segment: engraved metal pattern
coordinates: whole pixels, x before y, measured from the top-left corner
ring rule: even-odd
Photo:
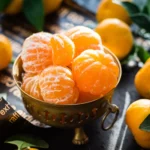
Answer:
[[[32,97],[23,91],[20,86],[20,82],[22,81],[22,75],[23,71],[21,58],[19,55],[13,66],[13,77],[15,81],[16,84],[21,92],[23,102],[27,110],[34,118],[47,125],[58,127],[69,128],[76,128],[75,137],[73,141],[74,144],[83,144],[87,142],[88,138],[81,127],[88,122],[92,121],[104,115],[104,117],[102,120],[102,125],[101,127],[105,130],[110,129],[113,125],[117,119],[118,113],[119,113],[119,109],[116,105],[112,105],[111,102],[112,97],[114,90],[115,89],[113,89],[103,97],[99,99],[89,102],[82,104],[62,105],[50,104]],[[107,117],[110,113],[116,113],[116,116],[110,126],[105,128],[104,126],[104,122]],[[118,65],[120,73],[118,79],[118,83],[119,83],[121,75],[121,68],[120,63],[116,57],[108,50],[104,47],[104,49],[107,53],[111,54]]]

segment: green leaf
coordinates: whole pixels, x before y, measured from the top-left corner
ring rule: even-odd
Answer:
[[[142,123],[139,128],[144,131],[150,132],[150,114],[149,114]]]
[[[141,46],[134,44],[131,51],[121,62],[122,65],[126,64],[130,61],[132,60],[136,60],[137,56],[144,64],[149,57],[150,59],[150,55],[148,51],[146,50]]]
[[[147,0],[147,4],[146,4],[148,12],[148,15],[150,15],[150,0]]]
[[[147,51],[142,47],[137,45],[136,47],[137,49],[137,55],[144,64],[149,57],[150,59],[150,55],[148,51]]]
[[[9,63],[14,64],[16,58],[12,57],[11,62]]]
[[[133,22],[139,26],[139,27],[144,29],[148,32],[150,32],[150,20],[149,16],[146,15],[141,13],[140,13],[130,16]]]
[[[2,11],[6,9],[9,4],[10,4],[11,0],[0,0],[0,11]]]
[[[24,134],[26,135],[21,135],[17,134],[19,135],[15,135],[7,139],[5,142],[6,143],[12,144],[17,146],[18,148],[18,150],[21,150],[26,148],[29,147],[45,148],[48,148],[49,147],[48,143],[47,143],[43,140],[40,138],[36,136],[30,135]]]
[[[135,44],[134,44],[129,54],[122,60],[121,59],[121,64],[124,65],[128,63],[130,61],[135,59],[137,53],[136,49],[137,51],[136,46]]]
[[[150,15],[150,0],[147,0],[147,2],[143,9],[143,13],[148,14],[146,15]]]
[[[121,2],[122,6],[127,10],[130,16],[137,13],[140,13],[140,9],[133,3],[127,2]]]
[[[42,0],[24,0],[23,9],[23,11],[25,15],[28,20],[38,31],[42,31],[43,30],[44,20],[44,9]]]
[[[148,1],[150,0],[133,0],[133,3],[139,7],[137,8],[140,8],[141,12],[143,10],[147,2]]]

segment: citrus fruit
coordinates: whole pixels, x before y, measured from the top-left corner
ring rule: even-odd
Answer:
[[[55,65],[68,66],[71,62],[73,59],[75,51],[75,47],[73,42],[66,36],[61,34],[57,34],[53,35],[50,41],[50,42],[52,49],[52,55],[53,65]]]
[[[100,22],[104,20],[104,19],[111,18],[117,18],[127,23],[127,24],[131,24],[131,20],[127,11],[122,6],[118,4],[113,2],[113,0],[102,0],[99,4],[98,8],[97,9],[96,17],[98,22]],[[132,1],[130,0],[125,0],[128,1]]]
[[[87,92],[85,92],[79,91],[79,97],[77,101],[77,103],[83,103],[92,101],[97,99],[101,97],[98,95],[94,95]]]
[[[12,15],[19,13],[21,11],[23,3],[23,0],[11,0],[11,2],[5,10],[4,12],[7,14]]]
[[[29,74],[30,73],[25,73],[24,78],[23,76],[23,81],[22,86],[21,86],[24,91],[28,94],[34,97],[35,98],[42,100],[42,97],[40,91],[39,84],[38,80],[39,82],[39,75]]]
[[[29,148],[29,150],[38,150],[40,149],[33,148]]]
[[[83,51],[87,49],[100,49],[101,44],[102,45],[100,36],[95,32],[91,29],[83,26],[78,26],[74,27],[66,31],[65,34],[66,35],[74,42],[75,46],[75,56],[77,56]]]
[[[150,99],[150,58],[149,58],[144,65],[137,73],[135,77],[134,84],[135,82],[135,86],[139,94],[145,98],[146,98]]]
[[[57,66],[51,66],[43,70],[40,76],[39,83],[41,91],[41,94],[44,100],[44,101],[55,104],[72,104],[76,103],[76,102],[78,98],[78,90],[75,85],[75,83],[73,79],[72,73],[67,67]]]
[[[0,35],[0,70],[1,70],[7,67],[9,64],[12,58],[12,47],[11,43],[7,37],[1,34]]]
[[[117,65],[114,61],[112,56],[110,54],[106,54],[103,50],[94,50],[88,49],[90,50],[86,50],[83,52],[73,60],[72,65],[72,71],[74,78],[75,81],[80,91],[87,92],[94,95],[98,95],[101,97],[103,96],[116,86],[119,73],[119,70]]]
[[[130,130],[134,136],[134,137],[136,141],[141,147],[146,148],[150,148],[150,132],[147,132],[140,129],[139,127],[141,124],[150,113],[150,100],[146,99],[142,99],[138,100],[132,103],[127,110],[126,115],[126,123],[128,126]]]
[[[133,44],[133,38],[132,33],[129,26],[125,23],[122,21],[118,19],[106,19],[99,23],[95,29],[95,30],[101,37],[103,45],[110,49],[120,60],[124,58],[124,57],[128,55],[132,48]]]
[[[52,49],[50,45],[50,39],[52,36],[51,34],[43,32],[39,32],[32,35],[25,40],[23,44],[23,49],[21,53],[21,57],[23,62],[23,67],[24,71],[30,73],[34,74],[35,73],[39,73],[44,69],[49,66],[52,65]]]
[[[57,10],[61,4],[63,0],[43,0],[43,2],[45,14],[51,13]]]

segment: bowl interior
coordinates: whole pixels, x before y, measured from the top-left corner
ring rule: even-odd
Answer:
[[[22,67],[22,62],[20,54],[16,59],[13,66],[13,77],[15,81],[15,82],[20,90],[21,92],[22,93],[23,93],[34,99],[43,103],[45,103],[49,105],[57,105],[55,104],[51,104],[37,99],[28,94],[23,90],[22,90],[21,86],[22,82],[22,76],[24,72],[23,68]],[[103,47],[105,52],[109,54],[111,54],[111,55],[114,59],[114,60],[118,66],[119,70],[119,74],[118,79],[116,86],[116,88],[120,80],[122,73],[122,71],[120,63],[118,59],[108,48],[104,47]],[[111,101],[110,96],[111,94],[111,97],[113,93],[115,88],[114,88],[101,98],[100,98],[101,100],[104,96],[105,99],[109,99],[109,101]],[[88,103],[90,103],[99,99],[95,99],[95,100],[88,102],[77,104],[68,104],[65,106],[73,105],[82,105]],[[58,103],[57,106],[59,106]],[[64,108],[65,105],[63,105]],[[60,107],[62,106],[61,104]]]
[[[23,102],[28,112],[36,119],[48,125],[59,127],[74,127],[81,126],[87,122],[88,122],[101,116],[110,108],[110,105],[113,93],[115,88],[108,92],[105,96],[98,99],[96,99],[92,101],[80,104],[75,104],[61,105],[51,104],[37,99],[31,96],[21,89],[22,79],[22,75],[24,72],[22,66],[22,62],[20,54],[15,61],[15,62],[13,66],[13,77],[17,85],[21,92]],[[104,48],[105,52],[111,54],[117,64],[119,68],[119,75],[117,84],[119,83],[121,75],[121,68],[120,63],[116,57],[116,56],[111,53],[107,48]]]

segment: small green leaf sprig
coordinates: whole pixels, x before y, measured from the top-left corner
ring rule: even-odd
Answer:
[[[135,24],[140,27],[140,28],[145,30],[145,31],[150,33],[150,0],[134,0],[131,2],[126,2],[128,1],[120,2],[120,3],[128,12],[130,17],[134,24]]]
[[[43,30],[44,22],[44,8],[42,0],[23,0],[23,6],[22,10],[27,20],[35,27],[37,31],[41,31]],[[0,12],[3,12],[11,2],[11,0],[1,0],[0,3]]]
[[[139,128],[144,131],[150,132],[150,113],[141,124]]]
[[[8,138],[5,142],[6,143],[14,145],[16,145],[18,149],[16,150],[31,150],[33,148],[49,148],[49,147],[48,143],[44,141],[44,140],[39,137],[33,135],[27,134],[16,134],[18,135],[14,135]]]
[[[126,1],[120,2],[120,0],[113,0],[114,2],[123,6],[128,12],[131,19],[133,23],[134,24],[140,29],[137,31],[138,35],[145,39],[150,39],[150,36],[148,36],[146,35],[148,34],[150,35],[150,0],[133,0],[130,2]],[[141,62],[145,63],[148,58],[150,58],[150,53],[145,49],[141,46],[140,46],[135,43],[131,51],[127,57],[120,63],[125,64],[131,60],[135,60],[137,56],[139,58]]]

